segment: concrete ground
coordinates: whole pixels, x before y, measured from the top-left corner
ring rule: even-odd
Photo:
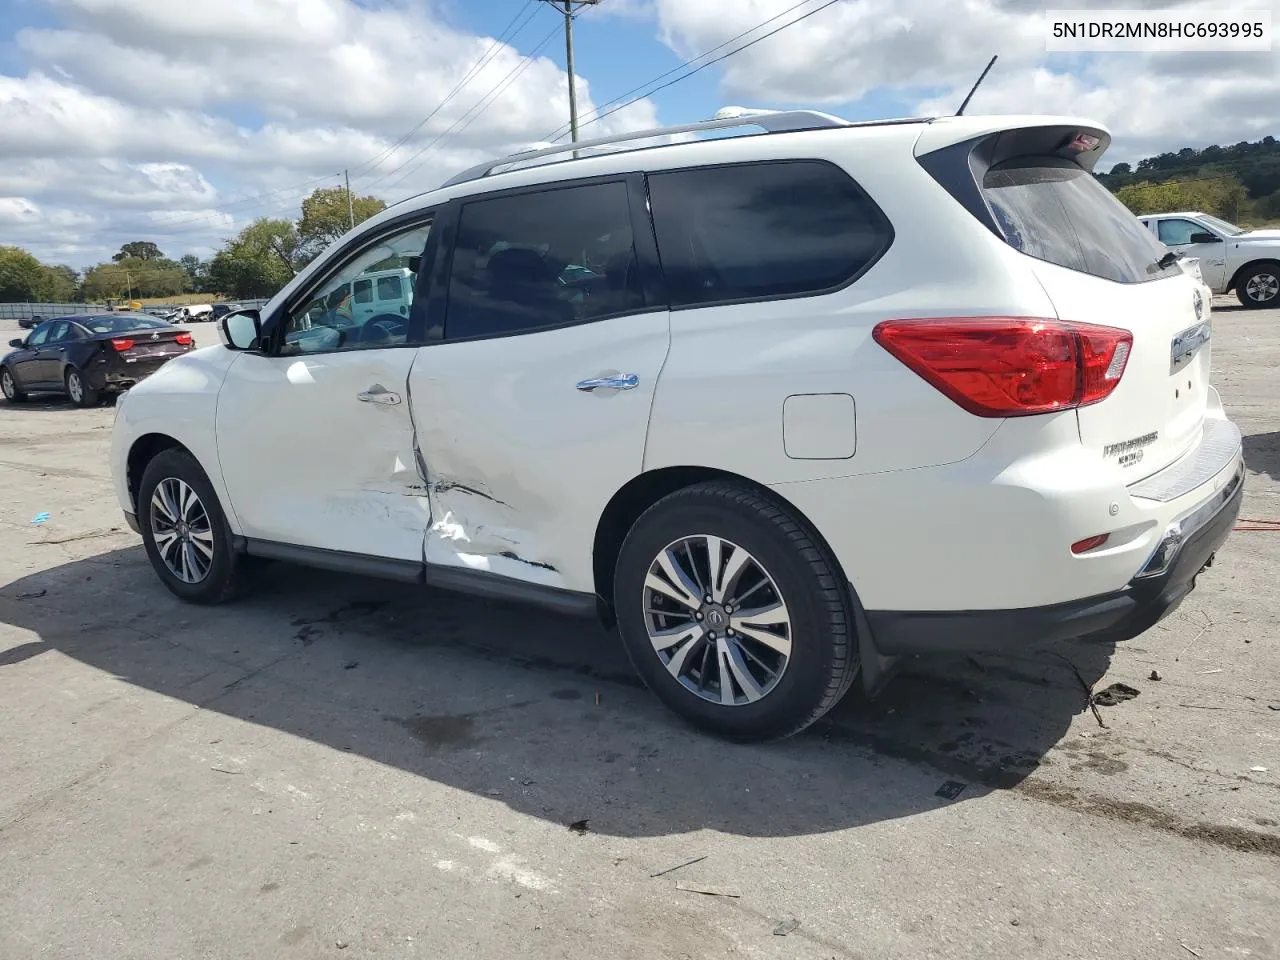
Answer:
[[[685,729],[637,684],[614,638],[584,623],[391,584],[276,566],[245,602],[210,610],[179,605],[159,584],[109,492],[107,457],[112,412],[45,401],[0,409],[0,738],[0,957],[5,958],[568,958],[705,958],[1280,957],[1280,653],[1273,632],[1280,609],[1280,533],[1238,531],[1176,615],[1120,648],[1075,644],[1014,658],[977,657],[911,663],[874,704],[853,696],[803,737],[768,747],[729,746]],[[1280,519],[1280,311],[1246,312],[1221,299],[1215,318],[1215,382],[1247,436],[1246,518]],[[1138,698],[1090,714],[1073,668],[1098,689],[1117,680],[1140,689]]]

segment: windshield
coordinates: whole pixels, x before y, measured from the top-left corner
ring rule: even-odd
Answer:
[[[1245,232],[1242,228],[1210,215],[1201,215],[1200,219],[1206,224],[1212,227],[1216,230],[1229,236],[1236,236]]]
[[[126,314],[118,316],[108,316],[88,318],[80,321],[85,328],[95,334],[120,333],[148,329],[170,329],[170,324],[148,317]]]

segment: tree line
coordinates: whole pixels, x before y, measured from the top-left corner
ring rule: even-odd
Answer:
[[[44,264],[24,249],[0,245],[0,302],[97,302],[129,298],[158,298],[197,293],[244,299],[270,297],[350,227],[352,215],[358,224],[385,209],[385,202],[373,196],[352,197],[349,207],[347,190],[340,187],[317,189],[302,202],[298,220],[261,218],[248,225],[207,260],[191,253],[172,260],[152,240],[126,242],[111,259],[80,272],[69,266]]]
[[[1115,164],[1108,173],[1099,176],[1099,180],[1135,213],[1144,214],[1194,210],[1210,213],[1231,221],[1258,224],[1280,219],[1280,142],[1272,135],[1255,142],[1243,141],[1231,146],[1212,145],[1199,150],[1188,147],[1141,160],[1134,166],[1127,163]]]

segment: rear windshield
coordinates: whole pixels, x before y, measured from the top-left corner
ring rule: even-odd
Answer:
[[[97,334],[112,333],[120,333],[148,329],[171,329],[169,323],[148,317],[127,315],[95,317],[81,320],[81,324],[93,333]]]
[[[1140,283],[1181,272],[1176,262],[1160,268],[1156,263],[1169,252],[1091,173],[1068,160],[1047,157],[1017,159],[992,168],[983,177],[982,192],[1008,244],[1029,256],[1101,278],[1124,283]]]

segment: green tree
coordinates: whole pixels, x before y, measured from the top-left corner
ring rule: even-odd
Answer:
[[[187,283],[187,274],[181,265],[167,259],[149,260],[131,257],[126,257],[117,261],[100,264],[86,271],[84,283],[86,294],[95,299],[112,299],[126,296],[141,297],[160,297],[173,296],[183,292]]]
[[[385,202],[373,196],[353,196],[349,210],[347,189],[339,187],[317,189],[301,203],[301,217],[297,229],[299,238],[309,261],[350,229],[352,212],[357,225],[387,208]]]
[[[1201,211],[1228,219],[1238,218],[1240,210],[1247,197],[1247,192],[1239,179],[1231,176],[1183,181],[1168,181],[1160,182],[1142,181],[1120,187],[1116,194],[1117,198],[1137,215],[1187,211]]]
[[[209,286],[214,291],[237,298],[254,298],[271,296],[292,279],[306,262],[296,227],[291,221],[262,218],[249,225],[219,251],[209,264]]]
[[[181,257],[178,262],[185,272],[187,277],[186,292],[205,292],[209,277],[209,265],[207,261],[203,261],[196,254],[188,254]]]
[[[52,265],[42,267],[44,272],[43,293],[42,299],[54,302],[69,302],[77,300],[81,294],[81,279],[79,273],[68,265]]]
[[[42,300],[47,279],[46,269],[35,257],[25,250],[14,246],[0,246],[0,302],[22,302]]]
[[[112,261],[119,262],[129,259],[149,261],[163,259],[164,255],[157,245],[150,241],[133,241],[123,245],[120,251],[112,257]]]

